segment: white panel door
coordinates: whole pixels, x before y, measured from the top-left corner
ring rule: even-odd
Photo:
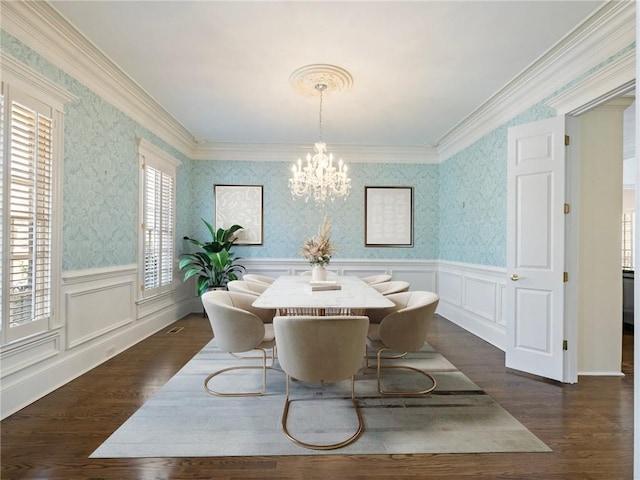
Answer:
[[[506,367],[557,380],[563,380],[564,286],[564,246],[565,160],[565,117],[556,117],[550,119],[510,128],[508,132],[508,223],[507,246],[507,321]]]

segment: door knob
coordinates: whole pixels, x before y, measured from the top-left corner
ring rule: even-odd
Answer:
[[[520,277],[518,276],[520,275],[513,273],[515,274],[511,274],[510,279],[513,281],[518,281]]]

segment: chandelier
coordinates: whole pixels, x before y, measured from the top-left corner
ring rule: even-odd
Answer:
[[[323,92],[328,88],[326,83],[316,83],[313,88],[320,94],[319,125],[319,140],[314,146],[314,154],[307,154],[305,163],[299,158],[292,168],[292,177],[288,180],[293,199],[297,197],[304,197],[307,203],[312,196],[316,204],[324,204],[328,198],[333,202],[337,198],[342,197],[346,200],[351,188],[351,180],[347,174],[348,168],[341,158],[335,165],[333,154],[328,153],[326,144],[322,140],[322,118]]]

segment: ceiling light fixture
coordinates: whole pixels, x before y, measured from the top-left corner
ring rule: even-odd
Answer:
[[[307,203],[311,197],[318,204],[324,204],[329,198],[332,202],[337,198],[347,199],[351,186],[351,179],[347,176],[348,167],[340,158],[335,166],[333,154],[328,153],[326,144],[322,139],[322,121],[323,93],[331,86],[331,90],[344,89],[348,82],[348,88],[351,84],[351,76],[345,71],[338,67],[323,65],[312,65],[297,70],[290,78],[291,84],[301,93],[309,95],[309,79],[316,80],[313,89],[320,95],[319,122],[319,140],[314,146],[314,154],[307,154],[305,163],[299,158],[292,168],[292,177],[288,180],[293,199],[297,197],[304,197]],[[340,72],[340,77],[335,76],[336,71]]]

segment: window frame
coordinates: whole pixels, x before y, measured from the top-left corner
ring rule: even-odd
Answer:
[[[64,153],[64,105],[76,98],[37,72],[27,67],[9,55],[1,52],[0,57],[3,66],[2,83],[0,89],[4,105],[1,131],[2,139],[3,158],[10,159],[11,109],[12,102],[17,102],[41,113],[51,119],[51,197],[50,201],[51,217],[50,232],[47,238],[50,243],[50,269],[48,277],[49,289],[49,316],[38,320],[32,320],[21,325],[10,327],[9,302],[8,303],[9,274],[8,267],[9,253],[7,248],[2,248],[2,264],[0,268],[0,312],[2,320],[0,324],[0,344],[4,346],[21,342],[45,333],[62,326],[63,320],[60,314],[60,276],[62,261],[62,193]],[[2,163],[0,177],[2,184],[0,191],[0,245],[6,246],[8,242],[4,237],[10,233],[10,219],[6,207],[9,203],[10,191],[10,177],[6,169],[9,161]]]
[[[138,247],[139,291],[140,299],[144,300],[169,293],[175,289],[176,235],[176,199],[177,167],[182,163],[144,138],[137,138],[140,175],[139,186],[139,234]],[[171,207],[172,225],[172,255],[170,268],[171,280],[166,284],[149,289],[145,288],[146,261],[145,254],[145,233],[146,195],[146,166],[148,166],[172,178],[172,203]]]

